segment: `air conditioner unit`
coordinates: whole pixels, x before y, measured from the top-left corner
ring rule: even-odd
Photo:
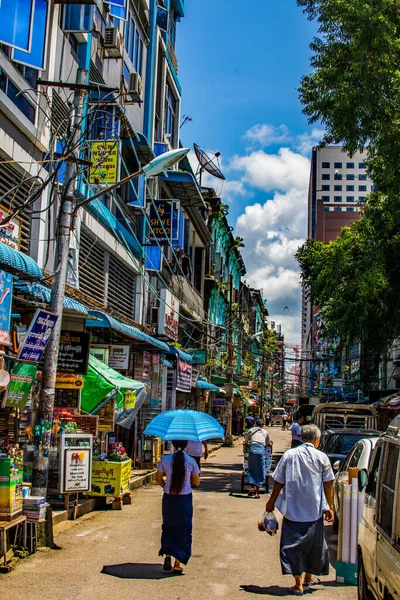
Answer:
[[[103,46],[106,51],[111,58],[123,58],[123,41],[120,33],[117,27],[106,27],[104,34]]]
[[[141,76],[136,72],[130,73],[128,94],[131,96],[132,100],[141,100],[143,85]]]

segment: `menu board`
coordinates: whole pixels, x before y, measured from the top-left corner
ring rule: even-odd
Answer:
[[[71,373],[83,375],[87,373],[91,333],[72,331],[61,331],[60,348],[58,358],[58,371],[65,373]]]
[[[91,448],[81,448],[77,449],[65,449],[64,454],[64,481],[63,492],[72,492],[87,491],[90,489],[91,481]]]

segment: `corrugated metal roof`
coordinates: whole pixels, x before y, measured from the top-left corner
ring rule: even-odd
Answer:
[[[3,242],[0,242],[0,266],[6,269],[10,268],[14,271],[23,273],[34,279],[40,279],[44,277],[42,271],[36,262],[29,256],[12,248]]]
[[[50,303],[51,297],[51,289],[48,287],[41,284],[35,283],[29,283],[15,282],[15,288],[38,299],[46,303]],[[70,297],[66,296],[64,298],[64,309],[72,310],[81,314],[85,315],[89,315],[88,309],[82,304],[78,301]]]
[[[220,388],[206,381],[199,379],[197,383],[196,388],[203,389],[205,389],[218,392],[220,391]]]
[[[86,319],[86,327],[108,328],[112,329],[126,336],[136,340],[153,346],[165,353],[170,353],[169,346],[163,342],[143,332],[135,327],[126,324],[119,321],[113,317],[101,311],[93,310],[89,310],[89,315],[95,317],[95,319]]]

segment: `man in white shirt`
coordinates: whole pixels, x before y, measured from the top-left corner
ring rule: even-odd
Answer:
[[[301,433],[301,427],[304,422],[304,416],[299,413],[296,413],[294,420],[290,428],[291,432],[292,438],[291,448],[295,448],[302,444]]]
[[[303,595],[303,586],[312,586],[321,582],[317,576],[329,574],[329,552],[325,538],[324,527],[324,517],[329,522],[333,522],[333,483],[334,475],[327,455],[317,449],[320,442],[321,432],[316,425],[306,425],[301,428],[302,445],[287,451],[282,457],[273,475],[275,482],[272,494],[266,505],[266,512],[272,512],[276,506],[283,516],[280,550],[282,573],[294,575],[296,585],[288,591],[297,596]]]
[[[200,461],[203,454],[203,450],[202,446],[204,446],[204,458],[207,459],[208,457],[208,447],[206,442],[188,441],[188,443],[185,451],[190,457],[194,458],[200,469]]]

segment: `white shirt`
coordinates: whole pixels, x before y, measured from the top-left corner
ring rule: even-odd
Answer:
[[[250,443],[250,445],[257,443],[261,444],[264,446],[270,443],[269,433],[264,429],[256,426],[250,429],[246,437],[246,441]]]
[[[291,426],[290,428],[292,436],[292,439],[295,440],[302,442],[301,437],[301,426],[296,422],[294,422]]]
[[[287,520],[299,522],[313,522],[319,520],[329,507],[325,497],[323,483],[334,480],[334,475],[327,455],[317,449],[311,443],[305,443],[298,447],[285,452],[272,475],[273,479],[284,486],[280,493],[276,502],[276,507]]]
[[[188,441],[187,445],[185,450],[188,455],[194,457],[202,457],[203,453],[202,446],[202,442],[192,441]]]

